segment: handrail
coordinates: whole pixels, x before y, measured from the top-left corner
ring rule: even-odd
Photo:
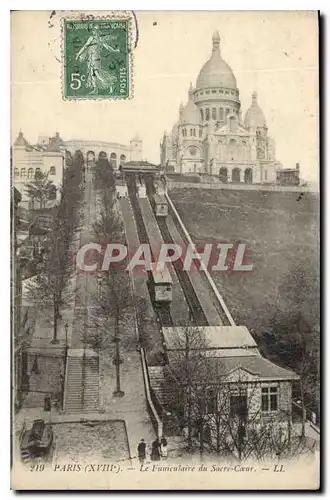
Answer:
[[[146,360],[145,351],[141,345],[140,352],[141,359],[142,365],[142,369],[145,389],[147,401],[149,407],[157,424],[157,430],[158,438],[161,438],[163,434],[163,424],[155,408],[151,398],[149,380],[147,364]],[[134,319],[134,327],[136,335],[137,341],[139,341],[139,332],[137,320],[137,314],[135,301],[133,301]],[[129,270],[130,282],[131,293],[133,298],[136,296],[134,282],[131,269]],[[126,229],[124,224],[124,230],[126,234]],[[126,235],[126,239],[128,242],[127,233]],[[128,199],[128,200],[131,205],[130,198]]]
[[[141,352],[141,357],[143,373],[146,395],[148,404],[156,421],[157,425],[157,430],[158,438],[161,438],[163,434],[163,424],[156,410],[151,398],[149,382],[148,372],[145,355],[144,348],[141,347],[140,354]]]
[[[298,186],[266,184],[247,184],[243,183],[239,184],[228,184],[216,182],[209,183],[207,182],[199,182],[179,181],[171,179],[167,179],[167,185],[169,189],[177,188],[178,189],[184,188],[191,189],[199,189],[222,190],[235,190],[258,191],[281,192],[303,192],[318,193],[318,190],[314,189],[310,186]]]
[[[201,268],[204,272],[211,287],[216,296],[216,297],[225,313],[229,322],[231,326],[236,326],[234,321],[221,295],[207,269],[201,259]],[[186,238],[191,245],[195,246],[188,232],[185,227],[185,226],[176,209],[169,195],[167,193],[166,197],[180,225]],[[196,252],[196,255],[199,256],[199,252]]]

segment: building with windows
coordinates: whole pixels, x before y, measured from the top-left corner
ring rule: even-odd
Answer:
[[[166,364],[160,368],[149,369],[151,386],[156,396],[162,403],[166,411],[180,415],[186,411],[184,399],[176,399],[180,386],[178,381],[183,373],[191,366],[190,380],[193,405],[193,414],[202,415],[204,422],[209,424],[211,435],[216,439],[213,426],[215,414],[220,418],[222,430],[233,430],[237,422],[245,426],[246,436],[265,425],[274,424],[277,430],[281,428],[283,432],[290,433],[293,424],[292,397],[292,385],[299,380],[299,376],[291,370],[278,366],[262,356],[254,339],[246,327],[234,325],[235,326],[214,326],[162,327]]]
[[[257,92],[253,92],[251,104],[243,118],[239,93],[235,76],[232,70],[222,57],[220,46],[220,37],[217,30],[213,35],[211,56],[201,69],[194,88],[190,83],[187,105],[180,105],[178,120],[174,125],[170,134],[165,132],[160,146],[161,152],[161,163],[173,168],[175,172],[183,174],[194,172],[209,174],[219,177],[222,182],[269,183],[276,183],[277,171],[283,167],[276,159],[274,141],[268,134],[268,129],[265,116],[258,102]]]
[[[63,180],[64,168],[65,148],[64,143],[58,133],[53,137],[49,138],[47,143],[43,137],[36,145],[31,145],[24,137],[23,133],[20,132],[12,148],[12,153],[13,183],[22,196],[21,207],[31,207],[31,201],[28,197],[26,191],[26,185],[32,182],[37,178],[39,174],[48,174],[48,179],[54,183],[54,191],[47,205],[51,206],[60,201],[60,190]]]
[[[131,140],[129,146],[117,143],[101,141],[80,140],[78,139],[64,141],[57,132],[54,137],[39,136],[37,144],[32,146],[26,139],[21,131],[13,144],[12,151],[12,169],[13,183],[22,196],[21,206],[32,208],[32,204],[27,195],[26,190],[26,185],[31,182],[37,177],[39,173],[48,174],[48,179],[54,183],[54,194],[47,204],[46,209],[60,201],[60,189],[62,185],[65,165],[65,156],[67,152],[73,156],[77,151],[81,152],[85,159],[87,165],[91,165],[96,161],[103,160],[107,160],[114,170],[118,170],[121,165],[128,161],[138,162],[142,160],[142,151],[143,143],[139,136],[135,135]]]

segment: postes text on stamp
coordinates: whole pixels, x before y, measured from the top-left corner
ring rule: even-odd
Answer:
[[[64,47],[63,56],[64,72],[63,97],[69,99],[124,99],[130,97],[131,74],[129,40],[129,19],[64,19],[63,24]]]

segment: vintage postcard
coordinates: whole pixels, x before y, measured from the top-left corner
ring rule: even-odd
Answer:
[[[11,333],[12,425],[11,487],[15,490],[317,490],[320,486],[320,404],[319,121],[318,12],[308,11],[209,12],[75,11],[15,11],[11,13],[11,127],[12,329]]]

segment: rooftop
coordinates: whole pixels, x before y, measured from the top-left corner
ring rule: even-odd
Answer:
[[[256,348],[257,344],[248,330],[245,326],[216,326],[194,327],[188,326],[190,327],[163,327],[163,333],[166,346],[168,350],[180,350],[180,345],[184,346],[186,329],[188,329],[192,334],[200,332],[204,337],[206,345],[206,349]],[[200,345],[195,348],[200,348]]]
[[[212,364],[211,368],[217,369],[216,373],[220,376],[227,376],[238,369],[242,369],[252,375],[262,379],[298,380],[299,376],[291,370],[279,366],[260,356],[243,356],[241,357],[232,357],[210,358],[207,361]]]

